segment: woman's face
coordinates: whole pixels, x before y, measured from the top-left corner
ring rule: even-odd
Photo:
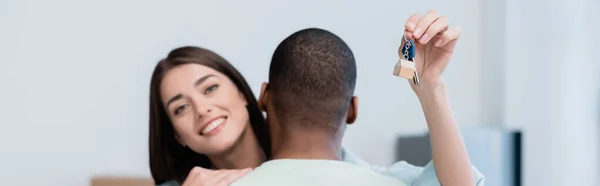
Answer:
[[[209,155],[219,154],[229,149],[240,137],[245,129],[248,125],[249,117],[246,107],[247,103],[244,97],[238,90],[232,81],[225,75],[209,67],[197,64],[185,64],[176,67],[167,72],[162,80],[160,89],[161,99],[164,107],[172,123],[175,130],[178,142],[199,153]]]

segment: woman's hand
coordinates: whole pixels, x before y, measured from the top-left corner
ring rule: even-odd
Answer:
[[[194,167],[190,172],[182,186],[225,186],[229,185],[238,179],[250,172],[253,169],[247,168],[248,169],[232,170],[226,169],[216,170],[212,170],[206,169],[199,167]]]
[[[444,16],[440,16],[435,10],[431,10],[424,15],[414,14],[408,19],[405,25],[405,35],[407,39],[411,39],[414,41],[416,49],[415,58],[416,67],[420,82],[418,86],[416,86],[412,83],[410,83],[412,88],[419,95],[421,87],[436,86],[440,83],[440,77],[447,66],[453,54],[454,49],[461,34],[461,29],[458,27],[449,28],[448,18]],[[402,49],[405,43],[403,39],[402,44],[398,50],[399,56],[402,57]]]
[[[444,84],[441,79],[441,75],[447,66],[451,58],[458,39],[460,37],[461,31],[459,27],[449,28],[448,23],[448,18],[443,16],[439,16],[436,11],[429,11],[426,15],[422,17],[418,14],[412,15],[405,24],[405,36],[409,39],[413,39],[416,48],[415,55],[415,62],[420,81],[418,85],[410,84],[420,100],[428,127],[430,136],[433,162],[436,175],[441,185],[450,186],[473,186],[475,183],[468,154],[450,107]],[[399,54],[402,52],[400,47]]]

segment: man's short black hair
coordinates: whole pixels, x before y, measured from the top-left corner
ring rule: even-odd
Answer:
[[[329,129],[337,131],[339,124],[343,121],[354,93],[356,78],[356,68],[355,59],[349,46],[338,36],[326,30],[315,28],[309,28],[294,33],[281,42],[273,54],[269,74],[269,89],[273,105],[281,125],[285,129],[287,123],[298,123],[301,127]]]

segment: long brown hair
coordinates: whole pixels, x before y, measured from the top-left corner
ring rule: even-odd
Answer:
[[[244,78],[232,65],[219,55],[207,49],[197,47],[187,46],[172,50],[165,59],[161,60],[156,66],[152,75],[150,89],[149,155],[151,174],[156,184],[174,180],[180,183],[184,181],[193,167],[198,166],[205,168],[212,168],[212,164],[206,155],[200,154],[190,149],[179,144],[176,140],[173,126],[162,104],[160,93],[160,84],[165,74],[170,70],[177,66],[191,63],[206,66],[226,75],[235,84],[237,88],[244,96],[248,104],[247,109],[249,116],[250,123],[255,134],[262,149],[269,158],[270,151],[270,139],[268,127],[262,113],[259,109],[255,96]]]

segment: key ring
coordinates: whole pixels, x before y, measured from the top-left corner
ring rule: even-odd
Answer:
[[[412,42],[406,38],[406,35],[403,35],[403,37],[405,41],[403,56],[404,59],[409,60],[410,60],[409,58],[409,54],[408,52],[411,46],[412,46]]]

